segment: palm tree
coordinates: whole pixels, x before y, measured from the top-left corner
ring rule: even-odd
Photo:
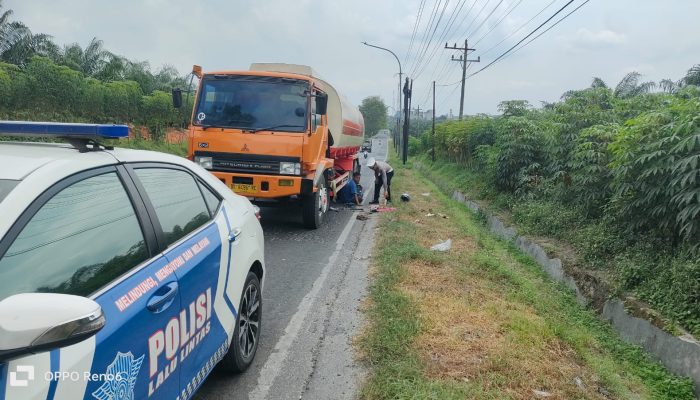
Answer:
[[[62,53],[59,57],[58,62],[91,77],[99,77],[103,75],[103,71],[110,63],[115,61],[115,56],[111,53],[103,48],[103,42],[95,37],[94,37],[84,49],[77,43],[64,46]],[[106,75],[120,75],[112,71]],[[114,70],[114,64],[110,66]]]
[[[664,79],[660,81],[658,85],[661,90],[666,93],[672,94],[677,92],[679,88],[682,81],[676,82],[670,79]]]
[[[110,82],[108,81],[125,80],[126,69],[129,61],[123,57],[119,56],[109,53],[108,58],[106,62],[102,67],[100,71],[93,76],[101,81]]]
[[[0,60],[17,65],[25,65],[33,55],[39,55],[54,58],[58,53],[58,48],[52,41],[50,36],[45,34],[40,34],[34,35],[22,22],[14,21],[7,24],[4,28],[4,40],[0,48]]]
[[[681,80],[683,85],[693,85],[700,86],[700,64],[696,64],[690,69],[688,71],[685,77]]]
[[[81,68],[84,73],[89,76],[96,76],[104,67],[106,65],[111,54],[103,48],[103,42],[95,37],[94,36],[90,43],[85,48],[82,55],[82,59]]]
[[[45,34],[40,34],[34,35],[26,25],[18,21],[10,21],[10,18],[13,13],[10,9],[2,11],[2,0],[0,0],[0,60],[19,65],[25,65],[33,55],[38,55],[47,56],[55,59],[59,53],[58,48],[52,41],[50,36]]]
[[[9,9],[3,12],[2,11],[2,0],[0,0],[0,54],[4,52],[6,49],[9,32],[8,33],[9,25],[9,19],[13,12],[13,11]]]
[[[646,82],[640,83],[641,74],[635,71],[634,71],[627,74],[618,84],[615,88],[613,93],[616,98],[628,98],[649,92],[657,86],[654,82]]]
[[[600,78],[598,77],[594,77],[591,84],[591,88],[608,88],[607,84]]]

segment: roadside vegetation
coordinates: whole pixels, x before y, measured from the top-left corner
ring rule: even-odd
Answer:
[[[12,10],[4,8],[0,0],[0,94],[0,119],[15,120],[129,124],[148,128],[151,138],[161,140],[167,128],[181,125],[191,109],[192,100],[180,110],[173,108],[170,91],[173,87],[186,88],[188,83],[173,67],[167,65],[154,72],[148,63],[128,59],[106,50],[101,40],[94,38],[83,48],[77,43],[62,45],[54,43],[49,35],[33,32],[20,21],[12,20]]]
[[[515,100],[501,103],[499,116],[478,115],[437,125],[434,139],[428,130],[410,139],[410,151],[425,166],[473,199],[485,202],[488,208],[508,218],[525,234],[559,240],[571,249],[571,262],[589,271],[620,295],[629,296],[648,304],[661,313],[660,324],[673,333],[689,332],[700,337],[700,86],[700,65],[695,65],[679,81],[642,82],[639,73],[630,73],[613,89],[596,77],[589,88],[566,92],[559,101],[535,109],[525,101]],[[430,161],[434,144],[436,161]]]
[[[185,157],[187,154],[187,142],[185,141],[177,143],[169,143],[165,141],[159,141],[140,139],[121,139],[119,140],[109,140],[107,144],[117,147],[154,151],[173,154],[178,156]]]
[[[362,397],[368,399],[413,398],[456,399],[528,399],[539,398],[562,399],[694,399],[691,381],[671,375],[637,348],[622,342],[609,326],[598,319],[593,312],[578,305],[573,294],[562,286],[551,282],[534,262],[510,245],[491,236],[481,220],[461,205],[449,199],[430,181],[411,169],[398,167],[392,188],[396,193],[410,192],[411,202],[395,204],[397,211],[382,215],[372,270],[373,281],[367,308],[370,323],[359,344],[365,359],[371,367],[370,377],[362,392]],[[431,245],[452,238],[452,249],[444,253],[429,251]]]

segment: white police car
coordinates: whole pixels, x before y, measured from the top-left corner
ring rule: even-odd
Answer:
[[[71,144],[0,142],[0,400],[31,399],[185,399],[191,396],[218,362],[231,371],[244,371],[253,360],[260,336],[262,290],[264,278],[263,235],[256,209],[248,200],[235,194],[208,172],[185,159],[161,153],[101,147],[87,137],[120,137],[127,134],[127,126],[0,122],[0,135],[11,133],[68,137]]]

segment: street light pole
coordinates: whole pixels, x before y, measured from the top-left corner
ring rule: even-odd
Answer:
[[[370,44],[366,42],[362,42],[362,44],[389,52],[395,57],[397,62],[399,66],[399,78],[398,82],[399,104],[399,111],[401,111],[401,93],[402,69],[400,61],[396,54],[392,51],[386,48]],[[401,112],[399,112],[399,116],[397,122],[397,136],[399,133],[399,129],[401,122]]]

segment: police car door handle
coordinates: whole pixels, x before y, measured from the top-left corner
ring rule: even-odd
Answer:
[[[242,233],[242,229],[238,227],[236,227],[229,232],[228,238],[229,242],[235,242],[241,234]]]
[[[173,301],[178,291],[178,286],[177,282],[171,282],[166,284],[160,288],[152,295],[147,304],[147,307],[149,310],[157,313],[162,311],[170,305]]]

